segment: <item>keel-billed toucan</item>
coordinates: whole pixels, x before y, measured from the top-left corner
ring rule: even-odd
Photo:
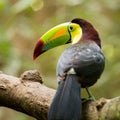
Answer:
[[[63,53],[60,58],[57,65],[57,76],[59,80],[59,83],[57,91],[50,108],[49,111],[48,116],[48,120],[79,120],[81,115],[81,87],[86,88],[93,85],[100,77],[104,69],[105,63],[105,59],[101,49],[101,42],[98,33],[95,29],[89,22],[85,20],[80,18],[76,18],[71,21],[57,26],[48,31],[47,33],[43,35],[37,43],[34,52],[33,58],[36,59],[39,55],[48,50],[54,47],[65,44],[70,43],[72,43]]]

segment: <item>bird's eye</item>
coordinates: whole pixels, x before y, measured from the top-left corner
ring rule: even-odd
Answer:
[[[71,25],[69,27],[69,31],[74,31],[75,27]]]
[[[70,26],[70,30],[73,30],[73,26]]]

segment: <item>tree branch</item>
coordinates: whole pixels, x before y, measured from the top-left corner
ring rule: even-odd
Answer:
[[[45,86],[41,84],[41,78],[39,72],[35,70],[36,71],[26,71],[26,72],[22,74],[20,78],[15,77],[6,75],[4,74],[0,74],[0,106],[3,106],[8,107],[13,109],[27,114],[36,118],[40,120],[46,120],[47,116],[47,112],[50,104],[55,93],[55,90],[48,88]]]
[[[38,119],[39,120],[47,120],[47,113],[50,105],[55,94],[55,90],[47,87],[44,85],[42,85],[42,79],[39,72],[36,70],[31,70],[24,72],[19,78],[4,74],[1,71],[0,74],[0,106],[8,107],[10,108],[27,114]],[[110,99],[100,98],[99,100],[95,101],[90,101],[83,103],[82,116],[81,120],[120,120],[120,97],[115,97],[117,98]]]

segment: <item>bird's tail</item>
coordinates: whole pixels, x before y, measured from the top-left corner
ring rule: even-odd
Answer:
[[[48,120],[78,120],[80,119],[81,109],[81,94],[80,89],[81,91],[81,86],[79,82],[78,81],[78,76],[72,74],[68,74],[65,80],[66,81],[61,81],[58,87],[56,94],[50,107],[50,109],[48,115]]]

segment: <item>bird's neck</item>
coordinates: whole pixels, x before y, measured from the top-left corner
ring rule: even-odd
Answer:
[[[82,41],[94,41],[101,49],[101,41],[97,31],[92,27],[88,29],[83,29],[83,34],[81,39],[79,40]]]

